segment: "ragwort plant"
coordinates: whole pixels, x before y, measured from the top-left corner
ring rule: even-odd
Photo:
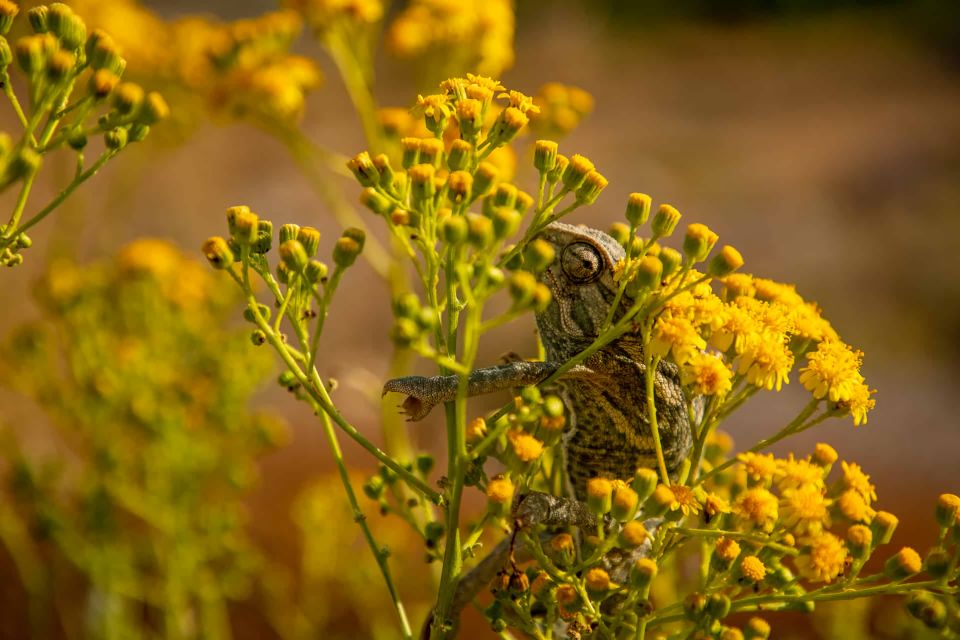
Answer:
[[[142,141],[149,134],[150,126],[167,117],[170,109],[162,96],[155,92],[146,93],[138,84],[120,81],[127,64],[110,35],[97,29],[88,34],[84,21],[65,3],[35,6],[27,14],[33,34],[21,37],[11,45],[6,38],[20,10],[17,4],[4,0],[0,4],[0,83],[22,129],[17,140],[6,132],[0,132],[0,190],[19,188],[18,194],[8,220],[0,226],[0,265],[15,266],[23,262],[23,250],[33,245],[27,232],[56,210],[76,189],[92,177],[130,143]],[[67,147],[75,154],[75,170],[72,178],[52,200],[34,212],[27,212],[31,191],[46,157]],[[89,137],[103,134],[103,148],[89,165],[85,158]],[[29,100],[24,107],[15,89],[13,78],[22,75]]]
[[[317,230],[287,222],[278,228],[243,205],[227,210],[229,236],[209,238],[202,249],[212,266],[226,272],[246,295],[254,342],[271,345],[287,367],[279,382],[318,412],[354,515],[381,569],[404,638],[414,634],[401,600],[403,578],[392,573],[388,550],[374,539],[340,450],[340,433],[356,441],[382,465],[362,491],[423,536],[430,558],[440,563],[436,601],[423,633],[436,639],[455,635],[459,610],[490,590],[494,601],[483,609],[493,629],[506,637],[511,627],[535,638],[767,638],[771,628],[764,617],[751,618],[739,629],[727,616],[749,612],[812,611],[817,602],[910,593],[909,611],[931,628],[957,633],[958,497],[941,495],[935,510],[939,534],[925,559],[909,547],[888,551],[898,518],[877,508],[875,488],[861,468],[822,442],[809,455],[775,458],[763,449],[834,417],[864,424],[876,401],[860,370],[862,354],[842,341],[815,304],[802,298],[791,285],[740,273],[744,260],[730,245],[713,252],[719,237],[703,224],[690,223],[675,249],[670,246],[682,214],[635,192],[610,233],[581,232],[596,241],[587,254],[557,250],[551,234],[577,231],[557,221],[596,201],[608,182],[587,158],[560,154],[555,140],[536,140],[532,156],[538,179],[531,194],[505,179],[488,158],[515,142],[539,108],[531,98],[492,79],[468,74],[443,81],[439,93],[420,97],[415,108],[430,135],[400,139],[400,158],[363,151],[347,163],[362,189],[360,200],[386,229],[416,277],[416,288],[393,299],[393,341],[436,365],[441,377],[392,379],[384,389],[407,394],[402,410],[416,420],[442,402],[446,425],[447,465],[436,484],[430,482],[433,460],[424,454],[404,459],[380,450],[339,411],[322,374],[322,332],[338,289],[367,242],[361,230],[348,228],[332,247],[332,267],[316,258],[321,238]],[[604,268],[601,249],[608,252],[606,305],[588,338],[572,356],[559,363],[545,362],[544,343],[517,369],[534,371],[502,408],[486,416],[472,415],[467,397],[512,383],[490,384],[489,371],[475,372],[480,341],[487,332],[533,310],[545,344],[546,315],[566,303],[554,274]],[[638,463],[625,474],[601,473],[589,478],[572,477],[569,423],[584,419],[569,403],[569,381],[615,350],[630,354],[642,395],[632,427],[651,443],[649,465]],[[788,424],[736,456],[720,425],[761,391],[779,391],[797,367],[809,400]],[[690,446],[666,446],[663,385],[645,372],[654,371],[682,391],[679,416]],[[467,490],[485,493],[488,507],[477,517],[462,509]],[[490,552],[480,544],[485,532],[501,532],[504,540]],[[489,316],[485,308],[498,297],[507,299],[507,310]],[[877,571],[867,561],[876,556],[887,560]]]

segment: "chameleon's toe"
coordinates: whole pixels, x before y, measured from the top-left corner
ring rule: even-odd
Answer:
[[[391,379],[384,384],[382,395],[392,392],[400,393],[408,395],[400,406],[402,413],[406,416],[408,421],[418,421],[426,417],[435,405],[418,392],[418,387],[422,387],[427,379],[421,376],[410,376],[408,377]]]

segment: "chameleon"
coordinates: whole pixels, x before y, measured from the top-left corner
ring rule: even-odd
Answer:
[[[568,419],[561,442],[568,479],[568,496],[560,497],[534,492],[519,497],[513,509],[517,525],[596,526],[596,519],[585,506],[587,481],[595,476],[629,481],[640,467],[657,468],[657,459],[647,411],[645,370],[641,337],[629,332],[606,346],[558,378],[556,391],[566,406]],[[618,291],[614,268],[626,257],[623,247],[610,235],[591,228],[553,222],[537,235],[554,247],[556,258],[540,277],[552,294],[550,304],[536,314],[536,324],[547,355],[543,362],[518,361],[471,371],[468,381],[468,395],[477,395],[537,384],[558,370],[565,362],[588,347],[600,333]],[[655,372],[654,391],[658,430],[668,473],[674,474],[690,450],[692,439],[688,408],[677,366],[661,360]],[[457,375],[428,377],[412,376],[388,380],[383,391],[407,394],[403,407],[410,420],[422,420],[435,405],[454,399],[457,392]],[[495,550],[461,581],[467,593],[503,565],[504,549]],[[620,315],[630,308],[630,299],[618,305]]]

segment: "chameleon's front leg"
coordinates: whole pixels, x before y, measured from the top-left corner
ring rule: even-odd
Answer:
[[[419,376],[410,376],[388,380],[383,388],[383,395],[391,391],[408,395],[401,406],[409,421],[418,421],[426,417],[434,406],[455,399],[459,382],[459,376],[455,375],[429,377]],[[535,362],[519,361],[497,366],[474,370],[469,375],[467,390],[468,396],[480,395],[539,383],[557,371],[561,365],[553,362]],[[586,366],[578,365],[566,372],[563,377],[597,377],[597,373]]]

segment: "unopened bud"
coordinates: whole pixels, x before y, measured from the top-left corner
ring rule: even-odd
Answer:
[[[595,170],[594,164],[582,155],[576,154],[570,158],[569,163],[563,172],[561,179],[565,189],[573,191],[579,188],[586,181],[588,174]]]
[[[347,166],[354,175],[359,183],[365,187],[374,187],[379,184],[380,174],[373,162],[368,152],[363,151],[347,162]]]
[[[457,171],[466,170],[470,164],[470,158],[474,147],[467,141],[458,139],[453,141],[449,152],[447,156],[447,166],[452,171]]]
[[[162,95],[157,92],[150,92],[146,96],[141,109],[138,115],[138,121],[149,126],[169,117],[170,113],[170,108]]]
[[[15,3],[8,0],[0,0],[0,34],[5,35],[9,32],[15,18],[19,12],[19,8]]]
[[[541,173],[547,173],[554,169],[556,165],[558,153],[558,144],[550,140],[539,140],[535,142],[534,153],[534,167]]]
[[[362,245],[353,238],[345,236],[341,236],[335,244],[333,252],[333,261],[337,267],[344,268],[351,266],[362,251]]]
[[[126,146],[128,139],[128,133],[126,128],[121,127],[117,127],[107,132],[104,136],[105,144],[109,150],[119,150]]]
[[[70,51],[77,50],[87,39],[86,26],[81,18],[69,7],[62,3],[54,3],[49,7],[48,24],[51,32],[57,36],[64,48]]]
[[[874,540],[874,546],[885,544],[890,542],[899,522],[898,518],[891,513],[884,511],[878,511],[870,525]]]
[[[118,112],[123,115],[128,115],[138,110],[143,102],[144,98],[144,90],[138,85],[134,83],[126,82],[120,84],[116,89],[114,93],[113,103]]]
[[[884,574],[892,580],[897,581],[919,573],[922,568],[922,562],[918,553],[910,547],[904,547],[898,552],[887,560],[884,566]]]
[[[629,194],[625,216],[633,227],[640,227],[646,223],[650,214],[652,201],[651,196],[637,192]]]
[[[499,173],[496,167],[488,162],[481,162],[478,166],[474,176],[473,188],[470,200],[474,200],[487,194],[493,185]]]
[[[677,209],[667,204],[661,204],[651,223],[651,229],[656,237],[666,237],[672,234],[680,220],[681,215]]]
[[[215,269],[224,269],[228,268],[233,264],[234,258],[226,240],[221,237],[218,236],[209,238],[205,241],[201,249],[206,258]]]
[[[279,254],[283,262],[290,271],[297,273],[302,273],[308,264],[309,257],[303,245],[297,240],[288,240],[280,245],[279,250]]]
[[[535,292],[537,283],[533,274],[525,271],[517,271],[511,277],[509,283],[509,293],[514,302],[515,306],[523,307],[532,302]]]
[[[90,77],[88,87],[95,98],[102,99],[109,95],[115,89],[119,82],[119,77],[113,72],[107,69],[100,69],[95,71]]]
[[[524,251],[524,266],[536,273],[538,273],[544,270],[552,264],[556,256],[556,252],[552,244],[541,238],[537,238],[528,244]]]
[[[361,193],[360,200],[361,204],[376,214],[384,215],[392,211],[393,205],[390,200],[371,187],[367,187]]]
[[[468,237],[468,223],[464,216],[456,215],[450,215],[443,219],[440,224],[440,233],[445,242],[455,246],[461,244]]]
[[[401,166],[405,169],[409,169],[419,162],[420,139],[412,137],[401,138],[402,156]]]
[[[303,246],[309,257],[315,256],[318,250],[321,237],[320,231],[312,227],[306,226],[299,229],[296,238]]]
[[[639,504],[639,498],[637,493],[629,487],[622,486],[616,489],[613,495],[611,510],[611,514],[618,522],[626,522],[631,521],[636,514]]]
[[[589,173],[581,186],[576,191],[575,195],[576,201],[582,205],[589,205],[594,203],[597,199],[599,195],[608,185],[608,180],[598,172],[594,170]]]
[[[608,479],[599,477],[588,480],[587,485],[587,505],[594,514],[601,515],[609,512],[612,506],[613,485]]]
[[[741,267],[744,262],[742,256],[736,249],[726,244],[717,255],[708,263],[707,274],[716,277],[722,277],[728,275]]]
[[[683,251],[687,258],[694,262],[699,262],[705,259],[718,239],[717,235],[705,225],[700,223],[694,223],[689,225],[683,243]]]
[[[282,244],[290,240],[296,240],[298,237],[300,229],[299,225],[291,223],[280,225],[279,234],[279,242]],[[249,210],[248,208],[244,207],[242,208]],[[228,214],[229,216],[229,209]]]
[[[958,519],[958,512],[960,512],[960,497],[954,494],[949,494],[945,493],[940,495],[938,499],[935,511],[935,516],[937,521],[941,528],[948,528],[954,525]]]
[[[448,177],[447,180],[448,193],[451,201],[457,205],[468,199],[471,193],[473,184],[473,176],[465,171],[460,170],[452,172]]]

